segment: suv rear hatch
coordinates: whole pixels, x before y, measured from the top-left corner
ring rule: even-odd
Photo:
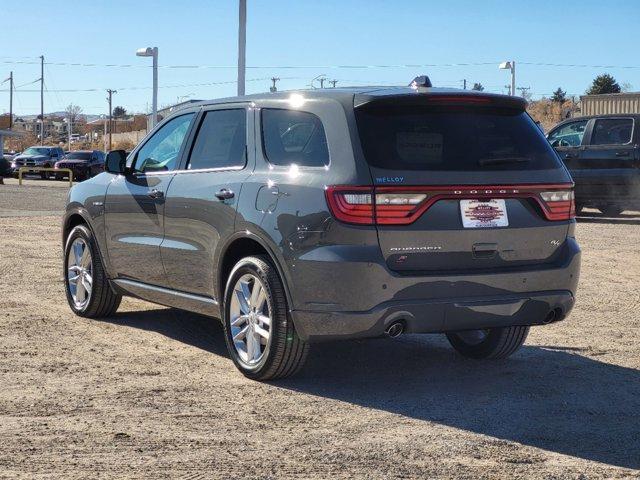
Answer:
[[[428,272],[450,273],[519,268],[558,262],[574,214],[572,185],[570,176],[538,128],[526,113],[524,100],[494,95],[419,93],[378,99],[356,99],[356,117],[363,155],[370,169],[374,185],[358,189],[335,187],[328,192],[334,210],[356,214],[356,223],[366,223],[367,207],[377,227],[380,247],[390,270],[407,273]],[[353,221],[343,216],[342,221]]]

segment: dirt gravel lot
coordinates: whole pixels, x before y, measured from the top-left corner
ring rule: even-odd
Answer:
[[[578,236],[583,248],[583,266],[577,307],[565,322],[533,329],[526,346],[510,360],[480,363],[458,357],[440,336],[406,336],[399,338],[340,343],[314,348],[300,376],[266,385],[247,380],[236,371],[226,353],[220,325],[208,318],[128,299],[113,318],[94,322],[71,315],[64,298],[60,253],[59,223],[66,190],[63,183],[33,181],[21,188],[12,181],[0,188],[0,478],[9,478],[451,478],[640,478],[640,215],[628,214],[614,222],[595,216],[578,224]]]

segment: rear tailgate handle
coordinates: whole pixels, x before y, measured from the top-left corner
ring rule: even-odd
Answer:
[[[615,156],[618,157],[626,157],[630,156],[630,152],[626,151],[622,151],[618,152],[615,152]]]
[[[472,250],[474,258],[492,258],[496,255],[497,251],[497,244],[493,243],[478,243],[473,245]]]

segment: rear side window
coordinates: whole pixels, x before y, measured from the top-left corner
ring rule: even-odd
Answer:
[[[262,136],[264,152],[268,161],[273,165],[286,166],[294,164],[299,166],[320,167],[329,165],[329,156],[325,132],[322,123],[318,117],[311,113],[292,110],[274,109],[263,109],[261,114],[262,122]]]
[[[555,169],[560,167],[556,154],[533,121],[525,112],[509,109],[486,108],[459,106],[371,106],[357,109],[356,116],[359,134],[366,159],[370,165],[383,169],[396,170],[450,170],[461,171]]]
[[[230,109],[226,110],[207,111],[205,115],[197,134],[189,160],[188,169],[231,168],[244,166],[246,162],[246,109]]]
[[[552,146],[557,147],[575,147],[581,145],[588,120],[577,121],[569,123],[562,126],[550,133],[548,139]]]
[[[633,127],[633,119],[597,119],[594,124],[590,145],[620,145],[630,143]]]

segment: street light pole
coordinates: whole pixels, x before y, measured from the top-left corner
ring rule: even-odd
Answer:
[[[246,0],[239,0],[239,19],[238,42],[238,64],[237,87],[237,92],[238,96],[245,95],[245,82],[246,60]]]
[[[148,47],[146,48],[137,49],[136,54],[137,56],[146,57],[153,57],[153,83],[152,106],[151,129],[157,124],[157,107],[158,85],[158,47]]]
[[[41,75],[40,79],[41,87],[40,91],[41,95],[41,99],[40,103],[41,111],[41,144],[44,144],[44,56],[40,56],[41,62]]]
[[[516,82],[515,77],[515,61],[506,61],[508,62],[503,62],[499,65],[499,69],[508,70],[510,70],[511,76],[511,81],[510,92],[509,92],[511,96],[515,96],[515,86]]]
[[[10,72],[9,81],[10,94],[9,111],[10,115],[9,122],[9,130],[13,129],[12,128],[13,116],[13,90],[14,86],[13,77],[13,73],[12,71]]]
[[[108,95],[108,99],[107,97],[109,108],[108,116],[109,128],[108,133],[109,137],[108,144],[108,150],[110,151],[112,148],[112,95],[117,92],[117,91],[109,89],[107,91]]]

